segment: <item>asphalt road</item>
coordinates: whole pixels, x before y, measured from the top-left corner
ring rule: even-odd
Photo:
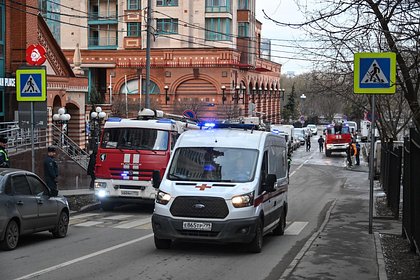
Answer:
[[[317,137],[313,137],[312,151],[308,152],[302,147],[293,154],[289,193],[289,210],[286,234],[280,237],[266,235],[262,254],[250,254],[240,245],[214,245],[190,243],[177,243],[169,250],[156,250],[154,245],[150,219],[153,210],[151,206],[137,207],[121,207],[111,212],[96,211],[72,216],[68,236],[63,239],[53,239],[48,232],[24,237],[16,250],[8,252],[0,252],[0,279],[131,279],[220,279],[279,279],[310,237],[319,229],[327,212],[341,194],[345,179],[334,175],[345,167],[345,154],[326,158],[324,154],[319,153],[316,143]]]

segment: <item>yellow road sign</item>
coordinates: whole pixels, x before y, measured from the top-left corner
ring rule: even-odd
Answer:
[[[385,52],[383,53],[356,53],[354,56],[354,92],[360,94],[394,94],[396,90],[395,81],[396,83],[396,54],[391,52]]]
[[[18,69],[16,72],[16,91],[17,101],[46,101],[46,68],[26,68],[24,69]]]

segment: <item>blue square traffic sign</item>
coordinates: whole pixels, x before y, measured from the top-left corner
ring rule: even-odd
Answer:
[[[18,69],[16,72],[16,93],[18,101],[46,101],[46,69],[44,68],[28,69]]]
[[[354,92],[356,93],[391,94],[395,93],[396,69],[396,53],[356,53],[354,56]]]

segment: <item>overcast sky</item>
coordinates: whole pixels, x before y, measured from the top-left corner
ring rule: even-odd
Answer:
[[[257,19],[263,23],[262,28],[262,37],[272,39],[280,39],[278,40],[272,40],[272,60],[282,64],[282,73],[293,72],[296,74],[300,74],[309,71],[312,64],[301,60],[292,59],[295,57],[298,59],[299,55],[293,47],[294,43],[286,40],[300,40],[304,39],[304,33],[295,29],[279,27],[271,21],[265,18],[262,9],[264,9],[268,16],[269,16],[276,20],[289,23],[294,23],[302,21],[303,17],[299,11],[294,0],[257,0],[256,11]],[[301,5],[305,5],[309,0],[298,0]]]

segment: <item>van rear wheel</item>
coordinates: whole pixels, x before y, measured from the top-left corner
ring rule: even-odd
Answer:
[[[169,239],[160,239],[155,236],[154,237],[155,247],[158,249],[169,249],[171,246],[172,241]]]
[[[254,239],[248,244],[248,251],[252,253],[259,253],[262,251],[263,241],[263,229],[261,220],[259,219],[257,222]]]

